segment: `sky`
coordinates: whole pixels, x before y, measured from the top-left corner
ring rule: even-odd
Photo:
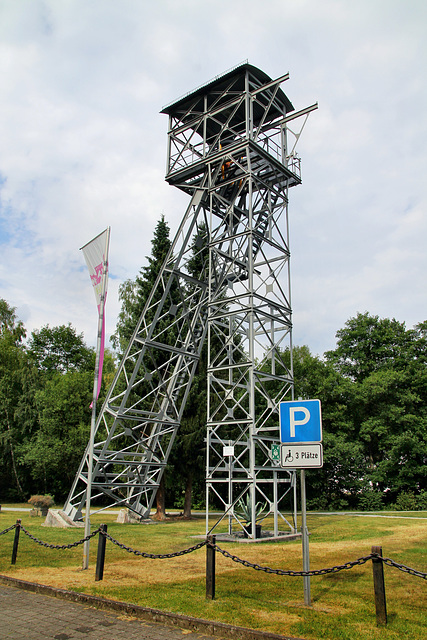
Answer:
[[[187,196],[165,182],[167,130],[167,116],[160,114],[162,107],[245,60],[274,78],[290,73],[282,87],[297,110],[318,101],[319,109],[311,114],[296,149],[302,159],[302,185],[290,190],[291,270],[294,344],[307,346],[317,356],[334,347],[336,331],[359,312],[397,319],[409,328],[427,319],[426,296],[427,256],[427,79],[427,2],[421,0],[159,0],[0,0],[0,296],[15,308],[28,331],[71,323],[91,347],[96,343],[97,309],[81,247],[110,225],[110,277],[107,307],[107,336],[114,332],[120,305],[117,292],[122,281],[135,277],[147,260],[156,223],[164,214],[173,236],[189,202]]]

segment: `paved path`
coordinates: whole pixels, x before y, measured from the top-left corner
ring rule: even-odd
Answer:
[[[59,640],[121,640],[184,640],[214,640],[213,636],[204,635],[203,633],[169,627],[161,624],[132,619],[114,612],[98,610],[87,605],[63,600],[55,597],[39,594],[0,584],[0,640],[44,640],[48,639]]]

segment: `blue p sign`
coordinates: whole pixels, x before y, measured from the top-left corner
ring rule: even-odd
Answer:
[[[319,400],[307,400],[305,401],[292,401],[280,403],[280,421],[281,443],[322,442],[321,404]]]

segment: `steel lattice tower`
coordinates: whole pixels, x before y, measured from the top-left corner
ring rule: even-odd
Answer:
[[[317,105],[296,112],[280,86],[288,75],[273,80],[259,69],[245,62],[162,109],[169,116],[167,182],[190,195],[190,202],[98,417],[92,474],[93,499],[102,495],[112,505],[119,504],[146,518],[149,514],[178,429],[205,339],[208,353],[207,466],[206,476],[207,502],[221,503],[231,528],[233,521],[243,525],[235,509],[239,499],[248,495],[252,499],[252,525],[255,532],[255,503],[260,500],[275,517],[274,529],[277,536],[282,497],[290,491],[295,475],[281,470],[278,462],[272,459],[271,446],[278,443],[279,402],[293,396],[292,331],[289,260],[288,189],[301,183],[300,162],[294,150],[308,115]],[[63,511],[75,519],[81,518],[88,475],[88,455],[86,451]]]

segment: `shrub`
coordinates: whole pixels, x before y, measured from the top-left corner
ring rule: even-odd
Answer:
[[[236,514],[243,518],[247,523],[251,523],[252,513],[252,504],[250,495],[248,492],[245,502],[243,499],[239,499],[236,506],[237,506]],[[256,521],[260,520],[264,516],[266,512],[267,507],[267,503],[265,501],[264,505],[260,502],[255,503],[255,513]]]
[[[53,496],[49,495],[34,495],[27,501],[36,508],[41,509],[49,509],[54,504],[54,500]]]
[[[373,490],[367,490],[360,494],[358,501],[358,509],[365,511],[378,511],[383,509],[382,494],[377,491]]]
[[[418,508],[421,510],[427,510],[427,491],[423,489],[418,496]]]
[[[307,499],[307,508],[308,510],[319,511],[327,511],[329,507],[328,502],[326,496],[321,496],[315,498]]]
[[[402,491],[398,496],[395,503],[394,508],[399,511],[411,511],[418,510],[422,508],[419,504],[419,499],[422,496],[417,496],[411,491]],[[424,494],[426,492],[421,492]]]

